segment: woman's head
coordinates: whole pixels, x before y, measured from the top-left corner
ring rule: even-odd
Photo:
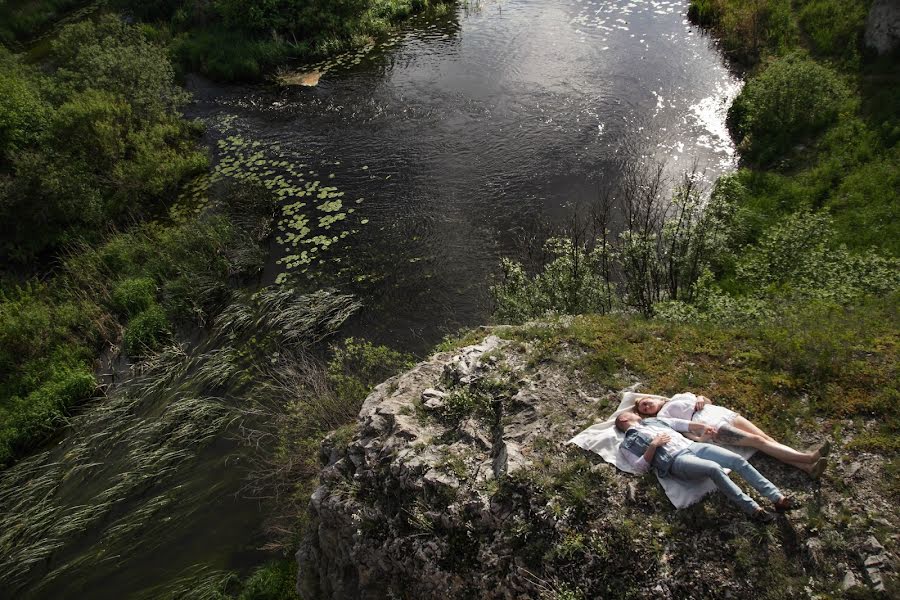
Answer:
[[[645,396],[637,399],[635,403],[635,409],[640,415],[649,416],[653,416],[657,414],[665,402],[663,399],[649,397]]]
[[[641,417],[636,413],[630,410],[626,410],[618,415],[615,420],[615,424],[616,428],[623,432],[625,432],[634,425],[641,421]]]

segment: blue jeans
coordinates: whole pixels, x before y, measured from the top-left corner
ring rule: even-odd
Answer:
[[[689,450],[677,456],[671,466],[670,474],[675,477],[688,480],[710,477],[721,492],[746,513],[751,514],[759,509],[758,505],[732,481],[724,471],[723,467],[735,471],[750,485],[761,494],[773,502],[779,500],[783,495],[778,488],[764,477],[740,455],[715,445],[696,442],[690,445]]]

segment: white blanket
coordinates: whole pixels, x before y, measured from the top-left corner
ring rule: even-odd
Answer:
[[[619,445],[624,439],[624,435],[615,426],[615,419],[620,413],[633,408],[637,398],[645,397],[662,398],[666,397],[638,393],[626,390],[622,395],[621,403],[614,413],[605,421],[592,425],[567,442],[598,454],[605,460],[627,473],[637,474],[630,464],[619,458],[618,449]],[[676,508],[685,508],[697,502],[716,488],[712,480],[708,479],[687,481],[673,477],[661,478],[657,477],[667,496]],[[746,447],[724,446],[746,458],[752,456],[756,450]],[[685,393],[671,397],[675,399],[696,398],[693,394]]]

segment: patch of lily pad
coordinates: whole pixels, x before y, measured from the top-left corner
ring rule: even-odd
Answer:
[[[339,257],[327,255],[341,241],[359,230],[354,228],[369,221],[355,217],[356,209],[344,205],[345,192],[331,182],[338,178],[336,173],[327,173],[328,185],[323,185],[318,171],[307,164],[295,162],[281,151],[277,144],[267,144],[247,138],[234,130],[234,116],[229,116],[221,121],[219,131],[223,134],[216,144],[218,160],[211,172],[186,185],[171,212],[173,219],[185,219],[203,212],[210,204],[211,191],[216,183],[228,180],[251,182],[265,187],[279,199],[279,212],[276,218],[276,241],[284,255],[275,262],[286,270],[276,277],[276,283],[285,283],[292,272],[309,274],[328,260],[337,262]],[[358,197],[354,202],[358,206],[365,200]]]

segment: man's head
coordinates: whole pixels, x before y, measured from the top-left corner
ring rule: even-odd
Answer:
[[[615,424],[616,428],[623,432],[625,432],[632,427],[641,421],[641,417],[633,411],[629,410],[619,414],[615,420]]]

